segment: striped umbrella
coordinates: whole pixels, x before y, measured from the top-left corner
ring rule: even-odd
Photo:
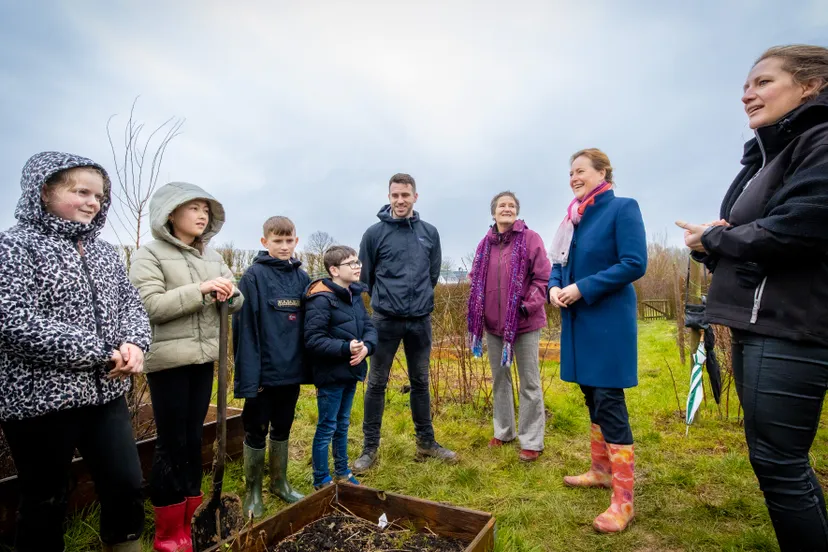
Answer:
[[[686,407],[686,432],[689,433],[689,427],[692,423],[696,413],[702,402],[704,393],[702,380],[703,376],[703,368],[706,358],[704,343],[700,342],[696,351],[692,356],[693,365],[691,370],[690,385]]]

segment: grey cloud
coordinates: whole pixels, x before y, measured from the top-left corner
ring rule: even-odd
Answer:
[[[354,246],[384,201],[388,176],[402,170],[416,177],[422,194],[417,209],[441,230],[446,254],[457,260],[473,249],[489,222],[488,203],[493,193],[508,188],[520,194],[526,221],[549,241],[569,200],[568,155],[585,146],[605,148],[617,169],[619,193],[639,198],[650,234],[667,232],[673,244],[681,237],[672,227],[673,219],[707,220],[715,218],[722,193],[736,171],[746,130],[739,100],[741,84],[752,60],[769,45],[828,36],[828,20],[815,16],[803,21],[799,10],[767,1],[743,3],[700,3],[675,9],[659,3],[592,3],[580,6],[567,2],[471,3],[349,3],[214,2],[126,5],[59,4],[23,16],[6,50],[20,53],[0,66],[11,99],[0,107],[4,128],[0,168],[5,195],[16,198],[18,173],[27,156],[42,149],[64,149],[88,155],[112,168],[103,124],[113,112],[124,116],[135,94],[141,93],[138,115],[156,125],[172,114],[188,118],[182,135],[170,144],[161,179],[195,181],[220,197],[228,209],[228,222],[217,241],[233,241],[238,247],[255,248],[263,219],[277,213],[293,217],[302,236],[321,229]],[[12,224],[13,200],[0,210],[0,227]],[[25,29],[43,27],[46,20],[58,31],[31,35]]]

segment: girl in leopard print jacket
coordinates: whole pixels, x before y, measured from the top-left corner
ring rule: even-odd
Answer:
[[[22,193],[14,215],[19,223],[0,234],[0,375],[0,421],[18,471],[22,494],[16,541],[16,550],[63,550],[62,521],[65,509],[68,472],[76,447],[92,468],[101,505],[101,536],[106,548],[121,543],[119,550],[141,550],[137,540],[143,527],[142,477],[125,397],[130,385],[129,374],[140,372],[151,340],[149,319],[114,247],[97,238],[105,223],[111,194],[109,177],[101,166],[88,159],[65,153],[45,152],[33,156],[24,167],[21,182]]]

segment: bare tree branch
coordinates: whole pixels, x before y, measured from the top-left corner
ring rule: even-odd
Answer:
[[[313,277],[319,277],[324,275],[325,271],[323,257],[328,248],[336,244],[336,240],[327,232],[317,231],[310,235],[304,248],[301,258],[308,273]]]
[[[140,96],[136,96],[131,106],[128,118],[123,131],[123,151],[119,153],[112,138],[111,125],[116,115],[112,115],[107,122],[106,129],[115,168],[114,172],[117,182],[113,183],[112,195],[117,201],[113,202],[113,212],[121,227],[128,237],[128,244],[136,248],[140,247],[142,237],[146,235],[147,231],[144,221],[147,215],[149,201],[156,188],[165,152],[171,141],[180,134],[185,119],[172,117],[157,127],[144,139],[145,123],[138,122],[135,115],[136,105]],[[151,151],[151,161],[148,173],[144,166]],[[116,236],[123,245],[120,235],[116,230]]]

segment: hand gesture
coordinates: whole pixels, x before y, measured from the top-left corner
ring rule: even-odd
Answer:
[[[363,346],[363,343],[360,341],[355,339],[350,342],[350,351],[352,356],[358,354]]]
[[[687,247],[694,251],[704,253],[707,252],[701,242],[701,239],[704,232],[709,226],[700,224],[693,224],[683,221],[675,221],[677,226],[684,229],[684,240]]]
[[[120,351],[125,364],[123,371],[129,374],[137,374],[143,372],[144,356],[144,351],[134,344],[125,342],[120,346]]]
[[[126,364],[121,354],[120,350],[113,350],[111,357],[108,363],[107,363],[110,370],[107,375],[106,378],[111,380],[116,378],[121,379],[126,376],[123,372],[124,367]]]
[[[704,224],[694,224],[683,221],[675,221],[677,226],[685,230],[684,235],[685,243],[687,247],[696,252],[705,253],[706,251],[701,241],[703,234],[708,227],[721,226],[729,227],[730,223],[722,219]]]
[[[568,306],[576,302],[582,298],[581,292],[580,291],[576,284],[572,284],[567,286],[560,291],[558,295],[558,300],[566,306]]]
[[[559,296],[561,292],[561,288],[554,286],[549,289],[549,299],[551,304],[560,308],[566,308],[567,305],[560,300]]]
[[[144,356],[143,351],[135,345],[130,343],[124,343],[118,350],[114,351],[111,360],[114,364],[114,368],[107,374],[107,379],[123,379],[133,374],[137,374],[143,372]]]
[[[359,365],[367,356],[369,351],[366,345],[362,344],[360,351],[352,356],[350,361],[350,365],[353,366]]]
[[[235,287],[232,281],[226,278],[221,277],[201,283],[200,288],[201,293],[206,296],[214,292],[216,293],[216,299],[219,301],[226,301],[233,295]]]

